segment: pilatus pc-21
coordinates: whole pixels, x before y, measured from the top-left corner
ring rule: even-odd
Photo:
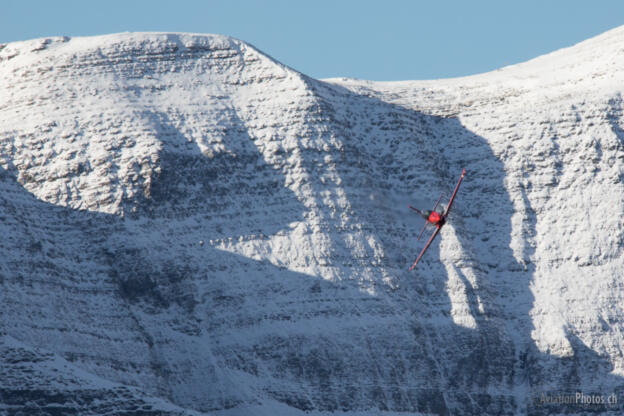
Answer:
[[[432,210],[423,212],[409,205],[409,207],[420,214],[425,220],[424,226],[417,239],[419,241],[421,237],[428,225],[432,225],[436,227],[433,233],[418,256],[416,260],[410,268],[410,271],[414,269],[444,225],[448,216],[453,203],[461,183],[466,173],[466,169],[464,167],[458,182],[448,203],[446,209],[442,212],[437,212],[436,209],[443,196],[442,194],[435,204]]]

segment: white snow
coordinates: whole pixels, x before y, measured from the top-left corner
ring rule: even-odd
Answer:
[[[624,26],[574,46],[513,66],[471,77],[431,81],[376,82],[347,79],[314,80],[283,65],[241,41],[219,35],[128,33],[88,38],[50,38],[0,45],[0,229],[5,238],[0,244],[1,321],[6,351],[18,349],[12,342],[57,354],[52,362],[71,361],[75,380],[88,380],[106,391],[119,384],[179,406],[170,412],[195,411],[222,414],[331,414],[347,415],[446,412],[454,414],[526,414],[535,410],[532,397],[546,391],[598,391],[605,394],[624,388],[622,250],[624,246],[624,125],[621,114],[624,83]],[[407,203],[424,208],[453,187],[463,166],[468,171],[449,222],[414,273],[406,272],[421,246],[415,241],[422,220],[407,209]],[[39,372],[53,371],[36,363]]]

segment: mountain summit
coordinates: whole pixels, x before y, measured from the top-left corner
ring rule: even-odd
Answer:
[[[616,415],[624,411],[623,284],[624,216],[624,121],[621,113],[624,84],[624,27],[522,64],[471,77],[432,81],[375,82],[346,79],[315,80],[277,62],[243,41],[216,35],[132,33],[85,38],[50,38],[0,45],[0,282],[0,412],[38,414],[219,415],[276,414],[394,415],[398,414],[537,415],[591,412]],[[463,167],[468,171],[447,224],[415,271],[407,272],[420,247],[416,239],[423,222],[406,205],[429,209],[441,193],[451,191]]]

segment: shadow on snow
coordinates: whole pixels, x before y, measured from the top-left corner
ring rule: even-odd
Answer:
[[[526,212],[522,223],[525,245],[518,260],[511,249],[513,205],[504,185],[505,170],[484,139],[464,128],[457,119],[431,116],[354,93],[340,87],[309,81],[318,96],[320,110],[341,146],[337,168],[351,211],[342,232],[330,233],[336,245],[348,250],[346,235],[361,223],[363,235],[373,235],[385,253],[374,267],[367,255],[353,260],[353,273],[365,271],[372,276],[376,294],[365,294],[357,277],[333,282],[212,247],[209,243],[246,235],[268,239],[305,217],[306,207],[286,185],[282,171],[266,163],[235,111],[222,115],[223,142],[236,151],[208,155],[179,128],[185,119],[151,111],[145,114],[163,145],[159,157],[159,168],[143,198],[125,201],[129,213],[124,217],[69,209],[42,202],[16,182],[14,169],[1,172],[3,192],[2,217],[7,244],[32,259],[4,258],[0,279],[5,293],[21,294],[3,302],[5,333],[37,347],[48,348],[92,372],[115,381],[132,384],[175,403],[207,411],[261,403],[264,396],[303,410],[360,410],[373,409],[448,414],[545,414],[583,411],[601,413],[605,408],[539,404],[540,394],[577,393],[609,394],[602,389],[616,387],[622,394],[622,379],[611,375],[610,361],[588,348],[572,334],[566,334],[575,352],[571,358],[558,358],[538,352],[532,337],[533,326],[530,314],[534,299],[529,287],[534,273],[530,238],[535,232],[536,218],[522,189]],[[406,272],[418,249],[414,242],[420,223],[405,203],[432,204],[440,192],[452,188],[462,167],[468,170],[451,219],[414,274]],[[89,328],[101,338],[72,333],[74,322],[97,322],[109,315],[120,333],[138,337],[134,350],[121,357],[105,326]],[[34,326],[52,304],[56,327]],[[459,243],[450,260],[441,257],[440,246],[454,239]],[[323,187],[312,179],[311,185],[328,219],[335,213],[319,197]],[[454,320],[462,303],[469,308],[463,315],[474,320],[473,329]],[[113,372],[101,357],[114,359]],[[312,158],[304,159],[304,167],[312,171]],[[196,237],[206,235],[202,246]],[[102,294],[114,294],[103,302]]]

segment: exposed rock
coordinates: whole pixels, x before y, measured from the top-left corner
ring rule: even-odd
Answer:
[[[90,38],[54,38],[7,44],[0,52],[0,283],[0,412],[38,414],[198,414],[220,410],[224,414],[391,414],[535,415],[581,413],[622,414],[624,362],[622,342],[624,217],[622,92],[624,88],[624,29],[620,28],[570,48],[491,73],[452,80],[379,83],[346,79],[317,81],[284,66],[243,42],[222,36],[173,34],[122,34]],[[428,209],[441,193],[450,191],[463,167],[469,170],[448,224],[414,273],[406,271],[420,248],[416,238],[423,221],[407,209],[407,203]],[[619,395],[618,404],[571,403],[560,398],[585,397]]]

